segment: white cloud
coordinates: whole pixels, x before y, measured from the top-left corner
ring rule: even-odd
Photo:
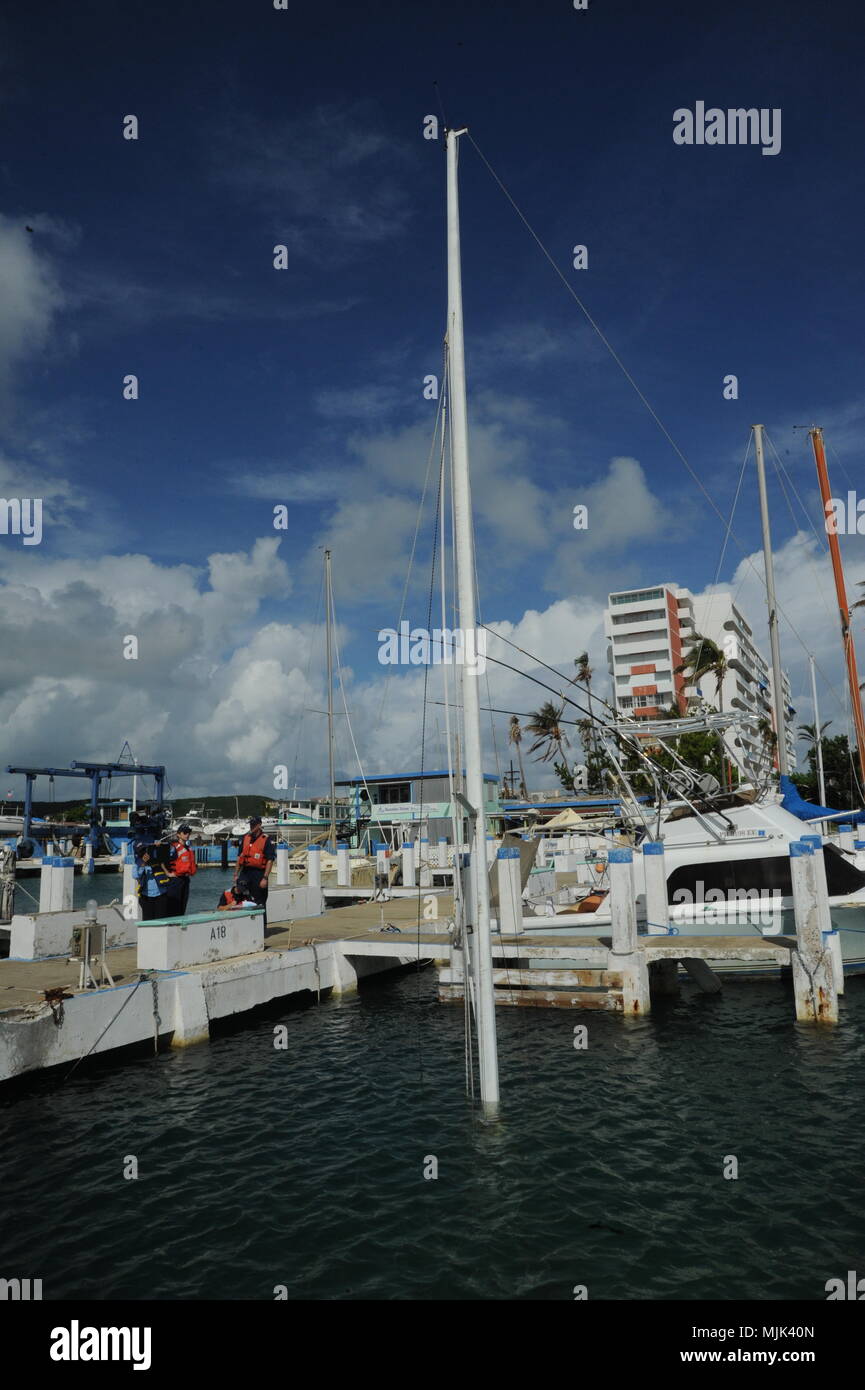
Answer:
[[[40,253],[35,233],[27,232],[25,220],[11,219],[0,214],[0,303],[3,307],[0,316],[0,395],[8,394],[16,373],[23,363],[43,350],[48,344],[54,319],[64,300],[53,270],[45,255]]]

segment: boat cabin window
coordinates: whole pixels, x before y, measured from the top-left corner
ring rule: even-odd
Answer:
[[[789,859],[787,854],[745,859],[708,861],[679,867],[667,878],[668,900],[672,904],[674,891],[684,889],[696,896],[698,882],[704,893],[712,889],[720,889],[726,893],[737,889],[752,890],[779,891],[786,896],[792,896],[792,888]],[[858,870],[835,846],[824,846],[824,859],[826,867],[828,891],[830,896],[843,896],[865,886],[865,874]]]

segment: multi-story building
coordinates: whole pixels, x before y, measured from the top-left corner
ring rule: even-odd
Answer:
[[[695,598],[689,590],[666,583],[653,587],[610,594],[604,627],[608,641],[608,666],[613,684],[615,708],[626,718],[655,719],[675,704],[683,714],[701,700],[715,708],[752,715],[750,724],[726,731],[725,740],[729,755],[747,777],[756,775],[766,764],[766,745],[757,725],[764,719],[776,728],[769,669],[754,641],[753,631],[728,591]],[[727,667],[719,692],[713,674],[702,677],[696,687],[687,684],[687,676],[678,670],[696,633],[712,640],[726,653]],[[782,673],[783,696],[788,712],[786,740],[790,767],[795,766],[796,750],[790,719],[790,686],[786,673]]]

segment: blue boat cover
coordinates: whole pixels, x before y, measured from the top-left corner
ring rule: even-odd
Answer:
[[[783,795],[782,807],[800,819],[805,820],[811,820],[826,816],[833,816],[844,815],[849,823],[865,823],[865,812],[851,812],[847,813],[835,811],[825,807],[806,802],[792,780],[786,776],[780,776],[780,789]]]

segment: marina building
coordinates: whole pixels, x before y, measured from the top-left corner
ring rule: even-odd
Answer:
[[[696,597],[687,589],[668,582],[657,586],[610,593],[605,618],[608,664],[617,712],[627,719],[658,719],[675,704],[683,714],[701,701],[719,710],[751,714],[754,722],[724,734],[730,758],[748,775],[753,775],[766,765],[764,741],[757,726],[764,718],[776,729],[769,665],[756,645],[752,628],[728,591]],[[728,662],[719,692],[713,673],[705,674],[695,686],[687,683],[687,675],[678,670],[696,633],[712,640],[724,651]],[[796,764],[796,755],[789,678],[782,672],[783,696],[787,710],[786,742],[791,769]]]
[[[419,772],[410,772],[351,778],[337,782],[336,786],[350,802],[352,819],[358,824],[359,843],[364,845],[377,841],[398,845],[422,828],[432,843],[442,838],[454,839],[448,769]],[[500,830],[503,812],[498,775],[487,773],[484,777],[485,800],[484,811],[488,825]],[[463,825],[463,839],[467,840],[467,826]],[[457,815],[464,820],[463,812],[458,809]]]

